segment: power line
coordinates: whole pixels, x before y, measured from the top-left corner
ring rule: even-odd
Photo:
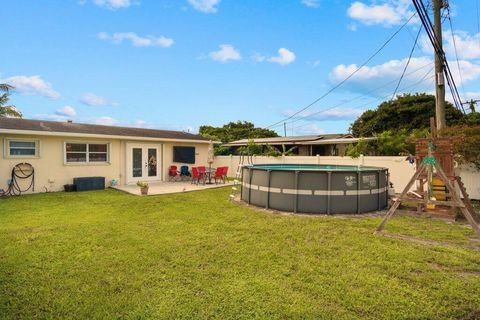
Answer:
[[[370,94],[386,87],[398,81],[399,80],[395,79],[393,80],[388,82],[365,93],[357,96],[351,99],[347,100],[335,105],[335,106],[320,110],[320,111],[311,114],[296,118],[289,122],[288,123],[290,124],[300,120],[304,120],[305,119],[322,113],[339,107],[339,106],[344,105],[351,102],[359,99],[365,97]],[[411,75],[427,67],[432,65],[432,63],[428,63],[413,71],[406,74],[407,75]],[[421,79],[423,79],[429,74],[430,74],[433,68],[427,72],[427,74]]]
[[[402,29],[412,20],[416,13],[413,13],[410,17],[404,24],[400,26],[400,28],[389,37],[380,48],[376,50],[373,54],[354,71],[343,80],[333,87],[320,97],[314,100],[314,101],[288,117],[273,124],[264,128],[268,129],[274,127],[292,118],[298,114],[306,110],[318,102],[326,97],[335,90],[341,86],[351,78],[365,66],[377,55],[381,52]]]
[[[412,0],[415,7],[417,11],[419,17],[424,27],[432,45],[434,48],[437,54],[441,59],[444,66],[445,72],[445,77],[450,88],[455,105],[458,109],[465,113],[458,90],[451,72],[448,62],[446,58],[445,53],[435,34],[432,22],[424,5],[422,0]]]
[[[404,76],[407,69],[409,65],[416,46],[420,35],[422,30],[422,28],[420,27],[414,42],[414,44],[411,50],[406,64],[404,68],[400,78],[399,78],[398,82],[391,99],[393,100],[395,97],[398,89]]]
[[[412,84],[402,88],[401,91],[411,88],[412,88],[418,85],[426,80],[429,80],[434,79],[435,75],[431,75],[430,77],[426,77],[433,71],[432,67],[420,80]],[[351,109],[356,109],[361,108],[369,104],[375,102],[373,101],[384,100],[391,96],[389,95],[385,95],[374,99],[365,104],[355,107]],[[298,126],[291,129],[292,130],[300,128],[305,126],[309,124],[303,124]],[[316,113],[315,115],[317,115],[330,110],[331,109],[327,109]],[[313,116],[315,114],[313,114],[309,116]]]
[[[466,94],[465,91],[463,78],[462,73],[460,66],[459,60],[458,53],[455,36],[454,34],[453,27],[450,10],[448,6],[447,9],[448,15],[448,19],[449,21],[451,34],[453,42],[456,59],[457,66],[461,83],[460,83],[464,96],[464,98],[466,98]]]

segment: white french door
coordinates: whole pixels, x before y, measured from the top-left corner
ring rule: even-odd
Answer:
[[[150,181],[161,180],[161,146],[157,145],[139,144],[128,144],[126,150],[127,148],[127,183],[134,183],[138,181]]]

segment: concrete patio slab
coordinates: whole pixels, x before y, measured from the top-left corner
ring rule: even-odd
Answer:
[[[215,184],[198,184],[200,185],[193,184],[189,181],[179,181],[177,182],[157,182],[149,183],[149,188],[148,195],[156,195],[176,193],[196,191],[214,188],[224,187],[234,185],[231,182]],[[124,186],[117,186],[112,188],[129,193],[135,195],[141,195],[140,188],[136,185],[128,185]]]

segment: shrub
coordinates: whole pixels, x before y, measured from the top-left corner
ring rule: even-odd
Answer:
[[[459,126],[449,127],[441,131],[441,136],[456,136],[464,138],[461,142],[455,144],[455,150],[457,153],[456,159],[461,163],[471,163],[475,165],[480,170],[480,125],[470,126]]]

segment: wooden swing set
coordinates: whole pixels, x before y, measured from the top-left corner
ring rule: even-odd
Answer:
[[[454,144],[461,142],[461,139],[456,137],[438,137],[436,130],[434,119],[432,117],[431,122],[432,133],[430,138],[416,140],[416,160],[417,170],[400,195],[395,200],[393,204],[380,224],[377,228],[375,234],[380,234],[384,228],[389,219],[395,214],[402,203],[417,203],[417,213],[423,212],[428,207],[432,207],[441,206],[450,207],[453,213],[457,207],[460,210],[479,238],[480,238],[480,219],[473,206],[466,191],[465,187],[460,177],[455,174],[454,165]],[[433,178],[440,179],[445,184],[447,193],[445,200],[437,200],[433,195]],[[417,189],[415,193],[416,197],[409,196],[410,189],[418,180]],[[456,187],[460,190],[462,197],[459,194]],[[427,187],[425,191],[425,184]]]

